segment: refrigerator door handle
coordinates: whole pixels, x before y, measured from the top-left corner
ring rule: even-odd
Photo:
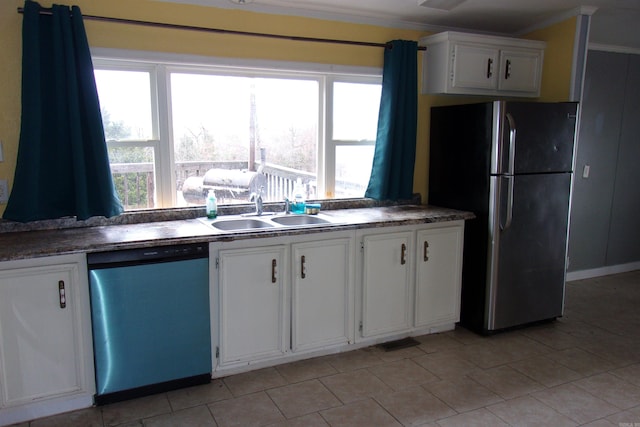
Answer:
[[[513,210],[514,188],[514,176],[503,176],[502,178],[507,180],[507,196],[506,217],[504,225],[500,220],[500,230],[502,231],[508,229],[511,225],[513,217]]]
[[[508,122],[509,130],[509,159],[507,175],[514,175],[515,161],[515,155],[516,133],[516,126],[515,121],[513,117],[510,113],[506,113],[506,117]]]

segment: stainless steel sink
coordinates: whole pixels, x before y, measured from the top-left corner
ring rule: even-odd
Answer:
[[[267,228],[271,228],[275,226],[268,223],[268,222],[256,219],[250,218],[242,218],[240,219],[218,220],[212,222],[211,225],[215,228],[225,231],[232,231],[245,230]]]
[[[323,218],[316,215],[303,215],[295,214],[287,215],[269,213],[263,216],[248,214],[252,216],[245,216],[246,214],[220,218],[213,220],[203,218],[199,218],[200,221],[209,226],[221,231],[231,232],[263,229],[266,230],[275,229],[283,227],[294,228],[301,228],[333,224],[332,220]]]
[[[325,219],[316,216],[308,215],[288,215],[286,216],[280,216],[271,218],[270,220],[278,224],[286,226],[306,226],[324,224],[331,224],[331,222]]]

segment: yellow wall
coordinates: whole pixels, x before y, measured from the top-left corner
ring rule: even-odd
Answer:
[[[565,21],[531,33],[523,37],[528,39],[545,41],[547,44],[544,55],[543,74],[540,100],[552,102],[569,100],[574,43],[576,28],[576,18],[574,17]]]
[[[379,48],[303,42],[166,29],[85,20],[90,46],[230,57],[324,63],[346,65],[382,67],[383,51]],[[58,3],[79,5],[84,15],[96,15],[245,31],[271,33],[299,36],[378,42],[382,43],[394,39],[408,39],[417,40],[428,33],[416,31],[295,17],[260,14],[245,11],[173,4],[148,0],[72,0]],[[4,55],[0,64],[0,138],[3,142],[5,161],[0,164],[0,179],[7,179],[11,187],[16,161],[20,121],[21,42],[22,16],[15,11],[24,5],[23,0],[1,0],[0,5],[0,51]],[[565,100],[568,96],[575,20],[570,20],[528,36],[547,41],[543,82],[543,99],[548,100]],[[419,119],[414,188],[426,201],[428,170],[428,119],[430,106],[439,103],[461,102],[460,98],[433,97],[421,95],[419,99]],[[55,1],[40,0],[41,6],[48,7]],[[4,205],[0,205],[0,212],[4,212]]]

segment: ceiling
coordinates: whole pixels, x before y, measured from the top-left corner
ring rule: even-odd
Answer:
[[[305,16],[358,23],[362,23],[403,28],[422,29],[426,31],[441,31],[449,29],[510,35],[516,36],[526,32],[575,15],[580,11],[585,14],[593,13],[591,22],[590,43],[640,49],[640,0],[158,0],[226,8],[236,8],[265,13]],[[442,7],[452,9],[443,11]],[[426,7],[423,3],[434,7]]]

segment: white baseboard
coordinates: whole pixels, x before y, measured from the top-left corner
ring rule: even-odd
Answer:
[[[601,267],[592,269],[582,270],[578,271],[568,272],[566,280],[569,281],[579,280],[615,274],[627,272],[636,270],[640,270],[640,262],[635,262],[631,263],[617,265]]]
[[[25,422],[35,419],[91,407],[93,404],[93,395],[79,394],[74,396],[59,397],[28,404],[0,409],[0,426],[7,426],[13,424]]]

